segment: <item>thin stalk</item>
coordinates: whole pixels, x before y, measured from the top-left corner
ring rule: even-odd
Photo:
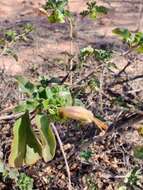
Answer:
[[[54,124],[52,122],[51,125],[56,136],[61,150],[65,163],[68,177],[68,190],[72,190],[71,177],[70,173],[70,169],[68,163],[66,155],[64,151],[63,144],[60,137],[58,132]]]

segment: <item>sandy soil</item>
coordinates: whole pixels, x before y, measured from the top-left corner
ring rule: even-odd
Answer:
[[[34,39],[32,43],[26,47],[22,44],[15,48],[19,58],[17,63],[13,58],[9,57],[2,57],[0,60],[0,68],[4,68],[7,73],[11,75],[22,74],[26,72],[29,67],[36,64],[41,65],[45,65],[49,63],[44,61],[53,58],[57,57],[61,52],[70,51],[70,45],[68,28],[67,24],[49,24],[46,17],[39,15],[37,9],[46,1],[36,0],[32,1],[28,0],[6,0],[8,1],[2,0],[0,2],[0,24],[1,28],[5,28],[14,27],[20,23],[31,23],[35,26],[36,30],[33,35]],[[69,5],[70,9],[77,17],[75,21],[75,31],[74,48],[74,52],[78,52],[80,48],[89,45],[97,46],[100,44],[105,43],[109,44],[114,42],[115,44],[119,43],[112,33],[112,29],[116,27],[124,27],[128,28],[133,31],[137,29],[139,20],[139,16],[140,4],[139,0],[131,0],[127,1],[121,0],[112,1],[104,0],[99,0],[98,3],[107,6],[110,10],[108,14],[104,17],[96,21],[92,21],[88,18],[82,19],[80,18],[79,14],[86,6],[86,0],[71,0]],[[139,27],[143,30],[143,24]],[[108,3],[111,2],[111,5]]]

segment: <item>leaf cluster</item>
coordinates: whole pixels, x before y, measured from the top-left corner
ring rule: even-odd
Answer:
[[[72,105],[72,99],[71,94],[68,88],[64,86],[59,85],[55,85],[49,86],[49,80],[45,77],[41,77],[39,81],[35,84],[24,78],[19,76],[15,77],[17,78],[19,84],[20,90],[28,95],[28,98],[14,109],[17,112],[24,112],[27,110],[31,112],[32,111],[37,110],[37,112],[45,111],[49,114],[54,116],[56,118],[57,115],[58,117],[58,108],[63,106]]]
[[[9,157],[9,162],[10,166],[15,167],[19,167],[25,164],[30,165],[36,163],[41,157],[46,162],[54,158],[56,146],[56,141],[55,136],[50,125],[50,122],[61,121],[58,110],[61,107],[69,105],[72,105],[72,98],[69,90],[65,87],[57,85],[50,86],[46,86],[47,79],[43,77],[42,79],[35,84],[26,79],[22,77],[18,76],[17,79],[18,80],[20,89],[27,95],[27,99],[22,103],[15,108],[15,112],[23,112],[23,115],[15,123],[13,129],[14,138],[11,147],[11,153]],[[33,116],[34,124],[38,130],[38,134],[37,135],[33,129],[29,112],[33,112]]]
[[[121,28],[117,28],[112,31],[112,32],[117,35],[121,38],[123,42],[128,44],[129,48],[135,49],[138,53],[143,53],[143,32],[139,32],[133,33],[128,30],[128,29]]]
[[[68,2],[68,0],[48,0],[44,6],[43,7],[46,11],[50,12],[50,15],[48,17],[49,22],[52,23],[65,23],[66,18],[71,17],[71,13],[66,9],[64,8],[67,6]]]
[[[135,189],[141,189],[142,187],[141,181],[142,175],[141,170],[140,170],[136,167],[134,168],[130,171],[128,172],[124,179],[124,185],[121,186],[117,189],[120,190]]]
[[[112,57],[112,51],[101,49],[91,48],[93,47],[89,46],[87,47],[86,47],[80,50],[80,53],[79,58],[81,62],[84,62],[88,59],[86,58],[93,57],[95,60],[105,62],[110,60]]]
[[[13,30],[11,29],[4,32],[3,37],[0,38],[0,41],[1,53],[2,51],[1,55],[10,55],[17,61],[18,61],[18,57],[13,48],[13,45],[18,41],[27,41],[28,39],[28,34],[33,31],[33,26],[31,24],[27,24],[23,26],[20,31]]]
[[[90,1],[92,2],[87,2],[87,10],[84,10],[84,11],[80,13],[83,17],[89,16],[91,19],[95,19],[100,16],[106,14],[107,14],[108,10],[106,7],[102,6],[98,6],[96,3],[96,1]]]
[[[91,158],[93,153],[89,150],[85,150],[87,151],[83,151],[80,153],[80,157],[86,159],[84,160],[88,162],[90,158]]]
[[[11,180],[15,182],[17,188],[21,190],[32,190],[33,188],[33,186],[34,180],[26,174],[22,172],[20,172],[16,169],[8,168],[10,167],[6,166],[0,159],[0,173],[2,177],[2,180],[6,182],[6,181],[10,179]]]

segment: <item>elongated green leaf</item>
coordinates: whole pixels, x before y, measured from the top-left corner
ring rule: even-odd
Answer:
[[[24,158],[26,150],[25,151],[26,137],[25,127],[23,126],[27,125],[27,120],[26,115],[23,115],[23,117],[17,120],[14,126],[13,130],[14,138],[12,142],[11,151],[11,153],[9,157],[9,165],[12,167],[19,167],[23,165],[24,163]]]
[[[45,162],[52,160],[55,155],[56,145],[56,141],[55,136],[50,126],[49,125],[49,121],[47,115],[37,115],[36,118],[36,122],[38,127],[40,131],[40,136],[42,144],[42,156]]]
[[[27,126],[25,127],[26,129],[26,149],[25,160],[25,164],[29,165],[33,165],[32,164],[36,163],[37,160],[39,160],[42,153],[42,151],[41,146],[36,137],[31,127],[29,116],[28,114],[27,122]]]
[[[9,158],[9,165],[12,167],[20,167],[25,164],[26,164],[30,165],[35,163],[40,157],[41,153],[41,147],[32,130],[31,127],[29,116],[29,114],[27,111],[21,118],[17,120],[15,124],[13,129],[13,133],[14,137],[12,142],[11,151]]]

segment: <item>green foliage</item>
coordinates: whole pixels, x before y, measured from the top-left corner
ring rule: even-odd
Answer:
[[[91,46],[87,46],[89,47],[82,48],[80,51],[80,53],[79,58],[81,62],[85,62],[89,57],[93,57],[95,60],[105,62],[109,61],[112,57],[112,51],[101,49],[92,48]]]
[[[127,103],[122,96],[119,96],[115,97],[113,101],[114,101],[114,104],[118,105],[125,108],[128,107]]]
[[[140,179],[141,175],[141,173],[139,169],[135,168],[133,169],[125,176],[124,183],[128,186],[133,188],[134,187],[135,188],[137,186],[141,187]]]
[[[63,122],[66,118],[82,121],[89,123],[94,122],[96,126],[97,126],[101,129],[107,130],[108,126],[97,118],[95,118],[91,111],[89,111],[82,107],[78,106],[72,106],[76,104],[81,104],[81,101],[73,101],[71,94],[68,88],[64,86],[59,85],[55,83],[51,83],[51,81],[44,77],[40,78],[40,79],[37,83],[33,83],[24,78],[19,76],[20,77],[15,77],[18,81],[20,89],[27,95],[27,99],[21,104],[16,107],[14,111],[23,112],[21,117],[16,121],[14,125],[13,132],[14,137],[12,142],[11,151],[9,158],[9,165],[12,167],[19,167],[23,165],[31,165],[35,163],[40,159],[43,158],[45,162],[49,161],[55,156],[56,144],[56,140],[54,134],[50,125],[51,122]],[[86,160],[91,156],[91,152],[86,152],[84,156]],[[37,128],[38,136],[32,128],[32,124]],[[30,116],[29,112],[31,112],[32,118],[31,120]],[[50,85],[48,87],[47,85],[50,81]]]
[[[0,38],[1,53],[0,55],[10,55],[17,61],[18,61],[18,57],[14,50],[13,46],[14,46],[17,41],[27,41],[28,39],[27,37],[29,33],[33,31],[33,26],[31,24],[27,24],[23,26],[20,31],[17,32],[16,30],[12,30],[12,29],[5,31],[2,38]]]
[[[134,156],[139,159],[142,159],[143,161],[143,146],[136,146],[134,149]]]
[[[50,87],[46,85],[48,85],[50,80],[46,79],[48,78],[43,77],[39,80],[37,84],[34,84],[22,77],[16,77],[18,81],[20,89],[20,90],[28,95],[28,99],[24,102],[16,107],[15,110],[17,112],[22,112],[27,110],[32,111],[36,109],[37,110],[43,110],[52,115],[56,118],[58,115],[57,110],[58,112],[58,108],[67,105],[72,105],[72,98],[69,89],[64,86],[58,85],[54,85]]]
[[[94,48],[90,47],[92,46],[88,46],[86,47],[81,49],[80,51],[79,58],[81,62],[87,61],[86,60],[87,58],[94,55]]]
[[[96,184],[94,179],[90,176],[86,176],[86,182],[88,189],[89,190],[98,190],[97,184]]]
[[[100,82],[96,77],[92,77],[92,78],[89,82],[88,84],[90,88],[94,91],[99,91],[100,87]]]
[[[48,0],[44,6],[43,7],[46,11],[50,12],[50,15],[48,17],[49,22],[52,23],[65,23],[66,18],[71,17],[71,13],[67,10],[65,8],[67,5],[68,4],[68,0]]]
[[[34,181],[31,177],[28,176],[24,173],[20,173],[17,183],[17,187],[18,186],[20,190],[32,190],[33,189],[33,185]]]
[[[83,151],[80,153],[80,157],[86,159],[84,160],[88,162],[90,158],[91,158],[93,153],[89,150],[85,151]]]
[[[95,58],[99,61],[103,61],[104,62],[109,61],[112,57],[112,52],[108,50],[98,49],[93,50],[95,51],[94,55],[95,53]]]
[[[9,41],[15,40],[15,39],[17,35],[16,31],[10,30],[9,30],[5,32],[5,38],[8,42]]]
[[[9,42],[15,42],[19,40],[25,40],[26,42],[27,38],[27,35],[34,30],[33,26],[30,24],[25,24],[18,33],[16,30],[11,30],[11,29],[6,31],[4,35],[4,41]]]
[[[132,35],[130,31],[127,29],[117,28],[111,31],[115,34],[116,34],[121,37],[124,42],[130,43],[131,40],[132,42],[132,36],[131,38]]]
[[[41,158],[43,158],[46,162],[54,158],[56,146],[56,140],[52,130],[49,123],[56,121],[62,121],[58,111],[60,107],[69,106],[73,104],[71,94],[68,88],[55,84],[51,84],[51,86],[46,86],[49,82],[48,78],[43,77],[35,84],[22,77],[19,76],[15,78],[18,80],[19,86],[22,92],[23,92],[27,95],[27,99],[22,103],[18,105],[15,109],[16,112],[23,112],[23,115],[16,121],[14,126],[13,131],[14,136],[11,148],[11,153],[9,157],[9,162],[10,166],[15,167],[19,167],[23,165],[29,165],[33,164]],[[39,135],[36,135],[32,129],[31,124],[31,120],[29,115],[29,111],[34,113],[35,123],[34,123],[37,128],[39,132]]]
[[[106,7],[102,6],[100,6],[96,5],[96,1],[90,1],[92,2],[88,2],[87,5],[87,10],[84,10],[84,11],[80,13],[83,17],[88,16],[92,19],[96,19],[99,15],[100,16],[104,14],[107,14],[108,10]]]
[[[10,166],[15,167],[19,167],[23,165],[23,164],[27,164],[29,165],[33,164],[40,158],[41,154],[41,148],[40,144],[36,138],[36,137],[31,127],[30,121],[29,114],[30,113],[26,112],[25,113],[21,118],[17,120],[14,126],[13,131],[14,137],[11,148],[11,153],[9,157],[9,162]]]
[[[142,189],[141,178],[142,180],[142,174],[140,169],[139,171],[139,169],[135,167],[135,168],[128,172],[126,176],[124,178],[123,185],[120,185],[118,188],[118,190],[123,190],[134,189],[132,190],[137,189]]]
[[[1,161],[0,162],[0,173],[2,176],[2,180],[5,181],[8,179],[10,179],[14,181],[16,185],[17,188],[21,190],[31,190],[33,189],[33,185],[34,181],[31,177],[28,176],[24,173],[19,172],[17,169],[14,169],[10,168],[7,166]]]
[[[139,135],[143,137],[143,124],[142,122],[139,126],[138,131]]]
[[[143,53],[143,32],[139,32],[133,33],[128,30],[128,29],[117,28],[112,31],[112,32],[120,37],[123,41],[124,42],[128,44],[129,48],[133,48],[134,49],[139,53]]]

